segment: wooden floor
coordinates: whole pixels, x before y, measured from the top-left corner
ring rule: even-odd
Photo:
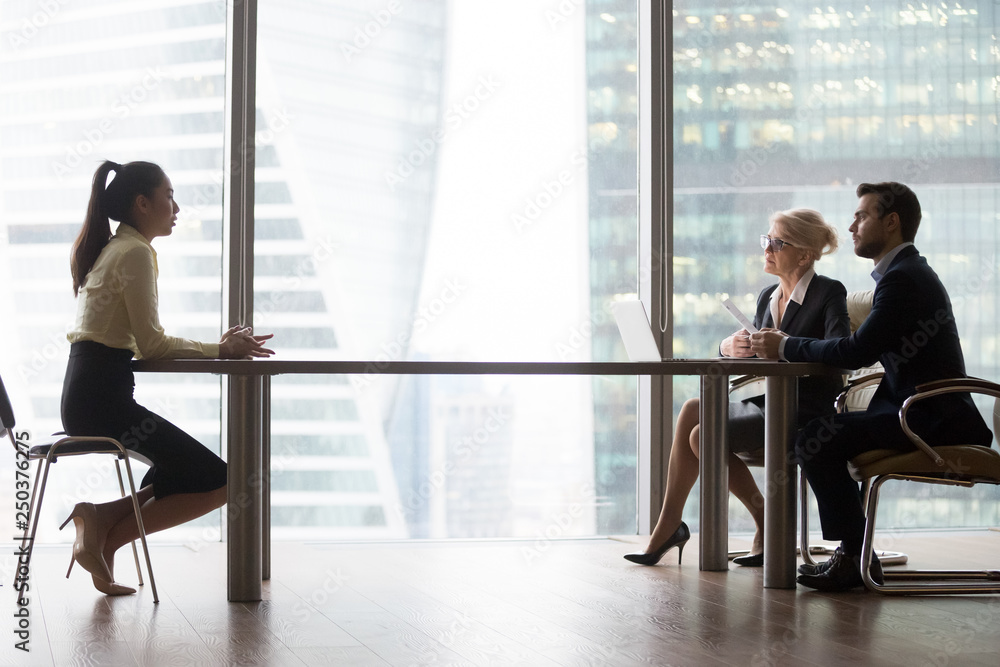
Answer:
[[[7,665],[428,665],[907,665],[997,665],[1000,661],[1000,596],[889,598],[861,591],[832,595],[804,590],[763,590],[761,570],[731,566],[728,572],[699,572],[696,539],[691,541],[678,568],[674,551],[657,567],[635,566],[620,557],[643,543],[640,538],[548,542],[455,542],[344,544],[275,543],[273,554],[274,578],[264,586],[264,602],[226,603],[224,545],[214,543],[196,552],[182,546],[154,545],[153,556],[161,602],[154,607],[148,584],[135,596],[110,598],[95,592],[82,569],[64,579],[69,546],[38,548],[31,574],[30,655],[14,649],[13,597],[7,572],[0,590],[0,664]],[[941,567],[943,556],[963,563],[1000,564],[1000,532],[898,535],[891,547],[909,552],[912,565]],[[122,561],[120,577],[127,584],[135,578]]]

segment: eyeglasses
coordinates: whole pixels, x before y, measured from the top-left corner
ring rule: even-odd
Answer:
[[[772,238],[766,235],[760,235],[760,244],[762,249],[766,250],[770,247],[775,252],[780,252],[785,246],[794,247],[793,245],[780,239]]]

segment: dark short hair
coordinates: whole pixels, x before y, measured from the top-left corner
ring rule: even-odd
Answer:
[[[921,210],[919,202],[914,192],[906,185],[895,182],[861,183],[856,190],[859,198],[868,194],[876,194],[880,218],[895,212],[899,217],[903,241],[908,242],[914,241],[921,219]]]

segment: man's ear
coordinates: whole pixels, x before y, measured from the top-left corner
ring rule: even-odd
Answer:
[[[901,222],[898,213],[892,212],[884,216],[885,230],[888,235],[893,235],[897,234],[902,238]]]

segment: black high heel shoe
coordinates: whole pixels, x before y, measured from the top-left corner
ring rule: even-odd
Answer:
[[[635,553],[623,555],[625,559],[638,564],[645,565],[655,565],[660,561],[667,551],[675,547],[678,547],[678,565],[682,564],[681,563],[683,548],[690,538],[690,532],[688,526],[682,521],[680,525],[673,535],[661,546],[653,552],[645,553]]]
[[[733,558],[733,563],[745,567],[762,567],[764,564],[764,557],[763,552],[755,554],[748,554]]]

